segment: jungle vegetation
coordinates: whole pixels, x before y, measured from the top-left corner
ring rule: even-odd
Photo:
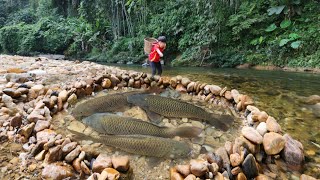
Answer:
[[[43,53],[64,54],[71,58],[78,58],[101,62],[140,63],[147,57],[143,51],[143,38],[148,37],[156,37],[164,34],[168,40],[165,61],[173,65],[197,66],[202,65],[210,65],[216,67],[234,67],[240,64],[248,63],[254,65],[267,65],[299,67],[320,67],[320,2],[315,0],[209,0],[75,0],[0,0],[0,52],[8,54],[33,55]]]

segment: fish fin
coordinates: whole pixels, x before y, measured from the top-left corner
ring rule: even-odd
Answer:
[[[155,157],[149,157],[149,160],[147,162],[149,167],[155,167],[159,165],[163,160],[163,159]]]
[[[134,105],[142,107],[144,109],[148,107],[147,103],[145,99],[148,94],[134,94],[132,95],[128,95],[127,98],[128,103],[134,104]]]
[[[162,116],[149,110],[145,110],[148,116],[148,117],[152,123],[159,124],[161,122]]]
[[[222,115],[212,114],[212,115],[211,119],[207,121],[209,124],[223,131],[227,131],[230,127],[234,120],[232,117],[233,116],[227,115]]]
[[[216,117],[211,117],[210,119],[205,122],[209,123],[212,127],[213,126],[216,128],[225,132],[226,131],[229,129],[229,126],[218,119],[214,118]]]
[[[71,139],[80,140],[86,140],[93,141],[97,141],[97,139],[93,137],[85,135],[85,134],[75,131],[68,129],[68,131],[72,133],[72,135]]]
[[[191,138],[198,137],[199,135],[202,131],[202,129],[197,127],[178,127],[180,128],[176,128],[172,129],[174,135],[187,138]]]
[[[216,119],[218,119],[223,122],[223,123],[228,124],[228,125],[233,123],[234,119],[231,115],[216,115]]]

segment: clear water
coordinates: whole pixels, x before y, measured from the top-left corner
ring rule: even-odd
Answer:
[[[228,87],[228,89],[236,89],[242,94],[247,94],[253,98],[257,107],[261,110],[265,111],[270,115],[276,118],[281,126],[283,131],[298,140],[303,144],[306,157],[305,173],[320,179],[320,148],[313,143],[320,144],[320,109],[312,105],[307,105],[300,100],[311,95],[320,95],[320,74],[301,73],[277,71],[268,71],[241,69],[218,69],[194,67],[164,67],[163,76],[170,76],[181,75],[189,78],[194,81],[198,81],[218,85],[222,87]],[[123,69],[141,71],[150,73],[151,69],[148,67],[121,65],[118,64],[114,66],[119,66]]]

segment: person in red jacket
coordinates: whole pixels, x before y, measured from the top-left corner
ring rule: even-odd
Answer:
[[[158,42],[154,43],[153,43],[152,47],[151,52],[149,55],[150,67],[151,65],[152,71],[152,78],[156,73],[156,71],[158,71],[157,75],[161,76],[162,72],[162,68],[160,60],[161,57],[163,57],[163,51],[165,50],[166,46],[166,38],[165,36],[161,36],[157,38]]]

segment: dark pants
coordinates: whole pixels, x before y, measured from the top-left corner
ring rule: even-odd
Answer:
[[[150,62],[150,65],[152,69],[152,75],[153,77],[156,73],[156,69],[158,71],[158,75],[161,76],[162,72],[162,67],[161,62]]]

